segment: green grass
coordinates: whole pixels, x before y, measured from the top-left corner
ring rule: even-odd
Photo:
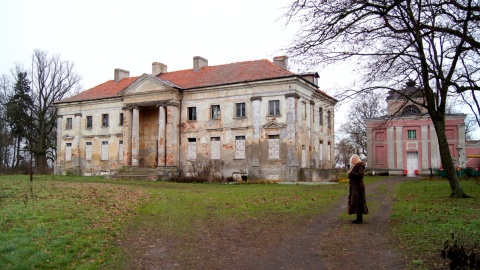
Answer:
[[[79,269],[118,268],[127,257],[117,244],[122,238],[123,230],[149,228],[161,231],[163,235],[177,239],[183,243],[188,243],[205,232],[206,228],[221,228],[228,224],[256,222],[255,229],[260,230],[273,226],[287,226],[300,223],[326,210],[331,202],[346,194],[346,184],[305,186],[301,185],[259,185],[185,184],[161,182],[105,180],[93,177],[47,176],[35,176],[33,183],[28,182],[28,176],[1,176],[0,181],[0,269]],[[183,256],[188,256],[190,247],[186,244]]]
[[[243,226],[256,233],[277,228],[292,228],[329,209],[332,203],[348,193],[348,183],[344,182],[337,185],[278,185],[274,184],[240,185],[206,184],[186,184],[162,182],[107,180],[94,177],[35,176],[33,183],[28,182],[28,176],[0,176],[0,269],[119,269],[129,257],[118,244],[125,232],[148,228],[161,232],[162,236],[176,240],[184,245],[176,260],[180,261],[194,252],[196,240],[207,232],[238,225]],[[480,185],[472,181],[461,181],[462,186],[468,195],[475,197],[468,199],[451,199],[448,181],[410,181],[398,186],[391,219],[394,233],[400,246],[407,253],[413,268],[428,268],[435,259],[439,260],[444,241],[450,238],[453,233],[468,244],[480,238]],[[365,177],[365,183],[372,183],[382,178],[376,177]],[[377,205],[368,205],[373,211]],[[379,186],[380,193],[385,189]]]
[[[430,181],[420,180],[407,182],[398,186],[396,193],[396,202],[393,207],[393,214],[391,218],[395,234],[399,241],[401,246],[408,254],[413,268],[432,268],[440,259],[440,253],[446,240],[451,239],[452,234],[467,246],[472,247],[475,243],[480,246],[480,185],[475,180],[462,180],[461,184],[465,192],[473,198],[465,199],[456,199],[448,197],[451,192],[448,182],[444,180]]]

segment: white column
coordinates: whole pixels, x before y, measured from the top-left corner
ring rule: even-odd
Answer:
[[[134,106],[133,110],[132,129],[132,166],[139,166],[139,158],[140,160],[139,151],[140,142],[139,139],[139,108]]]
[[[65,156],[62,150],[62,142],[63,144],[62,137],[63,132],[62,121],[62,116],[58,116],[57,119],[57,141],[56,160],[56,164],[54,173],[57,174],[61,174],[61,161],[62,161],[64,156]]]
[[[299,94],[289,94],[285,95],[287,102],[287,115],[286,119],[287,123],[287,134],[286,138],[287,150],[287,166],[299,166],[298,161],[302,154],[296,154],[301,152],[297,150],[297,140],[296,127],[297,123],[296,104],[297,99],[299,99]]]
[[[72,159],[74,166],[75,174],[81,175],[81,171],[80,166],[81,166],[80,161],[81,160],[80,155],[80,145],[81,117],[82,113],[77,113],[75,114],[74,133],[74,138],[72,146],[73,154],[73,161]]]
[[[424,170],[428,170],[429,166],[428,162],[429,160],[429,156],[428,143],[429,145],[428,138],[428,127],[427,125],[423,125],[422,127],[421,125],[421,141],[422,145],[421,150],[421,157],[422,155],[421,162],[421,166],[419,169],[421,173]]]
[[[166,164],[166,121],[166,110],[164,106],[163,105],[159,105],[158,107],[159,111],[158,120],[158,166],[165,166]]]
[[[251,166],[261,166],[260,157],[261,152],[260,151],[260,129],[261,121],[260,119],[261,97],[253,97],[250,99],[252,102],[252,111],[253,133],[253,142],[252,153]]]

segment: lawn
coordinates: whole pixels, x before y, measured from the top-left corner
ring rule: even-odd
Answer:
[[[464,244],[468,252],[477,244],[476,254],[480,257],[480,185],[478,180],[461,180],[460,182],[465,192],[473,198],[459,199],[454,199],[447,196],[452,192],[446,179],[438,179],[433,181],[423,180],[407,182],[398,186],[395,197],[397,201],[394,205],[391,220],[395,236],[399,241],[401,247],[408,255],[414,268],[423,269],[431,269],[437,266],[443,246],[447,240],[452,244],[452,235],[455,237],[453,241],[457,240],[459,244]]]
[[[35,176],[33,183],[28,182],[28,176],[1,176],[0,181],[0,233],[0,269],[60,269],[71,268],[80,269],[117,268],[125,263],[128,257],[119,246],[124,231],[146,228],[158,230],[167,237],[178,239],[181,243],[191,243],[191,239],[204,233],[205,228],[212,228],[237,223],[256,221],[255,229],[261,230],[268,226],[289,226],[303,222],[327,209],[330,203],[345,195],[347,191],[346,184],[334,185],[317,185],[313,186],[264,184],[249,185],[189,184],[137,181],[110,181],[92,177]],[[188,256],[188,244],[184,254],[179,254],[177,259],[181,261],[183,256]]]
[[[196,239],[211,232],[218,232],[220,228],[241,227],[250,230],[267,231],[271,228],[293,228],[328,210],[332,203],[348,193],[348,183],[343,181],[337,185],[303,185],[249,184],[237,185],[215,184],[188,184],[161,182],[110,180],[94,177],[35,176],[33,183],[28,181],[28,176],[0,176],[0,269],[117,269],[128,264],[128,254],[123,245],[127,233],[148,229],[161,233],[162,237],[177,240],[182,246],[182,252],[175,255],[178,262],[191,255],[190,250],[194,250]],[[427,181],[408,181],[397,187],[391,220],[395,237],[414,268],[427,269],[438,261],[443,244],[452,234],[469,246],[480,238],[480,185],[470,179],[461,182],[465,192],[474,198],[466,199],[449,199],[449,186],[447,180]],[[365,183],[371,183],[381,178],[367,177]]]

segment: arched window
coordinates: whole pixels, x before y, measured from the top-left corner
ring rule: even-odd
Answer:
[[[409,105],[405,107],[402,114],[405,115],[420,115],[421,113],[420,109],[417,106],[413,105]]]

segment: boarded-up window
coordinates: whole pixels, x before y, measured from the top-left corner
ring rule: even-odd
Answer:
[[[279,157],[280,144],[279,135],[269,135],[269,158],[272,159],[278,159]]]
[[[306,168],[307,159],[306,146],[304,145],[302,145],[302,149],[301,164],[302,168]]]
[[[211,159],[220,159],[220,137],[213,137],[211,138],[210,151]]]
[[[101,160],[108,160],[109,156],[108,158],[108,141],[102,141],[101,150]]]
[[[238,159],[245,159],[245,136],[236,136],[235,139],[235,158]]]
[[[123,161],[124,160],[123,157],[123,140],[121,140],[119,141],[118,152],[118,159],[119,161]]]
[[[324,146],[323,141],[320,141],[320,143],[319,160],[322,161],[324,160]]]
[[[86,142],[85,153],[85,159],[88,161],[92,160],[92,142]]]
[[[65,154],[65,160],[67,161],[71,161],[72,159],[72,144],[70,143],[66,143]]]
[[[454,139],[454,130],[452,129],[446,129],[445,132],[446,138],[449,139]]]
[[[384,146],[376,146],[375,149],[375,164],[379,166],[384,165],[385,165],[386,161],[386,157],[385,148]]]
[[[381,131],[377,131],[376,133],[375,131],[375,140],[378,141],[385,141],[385,132]]]
[[[196,138],[188,138],[187,151],[187,159],[190,160],[194,160],[196,159],[197,151],[197,145]]]

